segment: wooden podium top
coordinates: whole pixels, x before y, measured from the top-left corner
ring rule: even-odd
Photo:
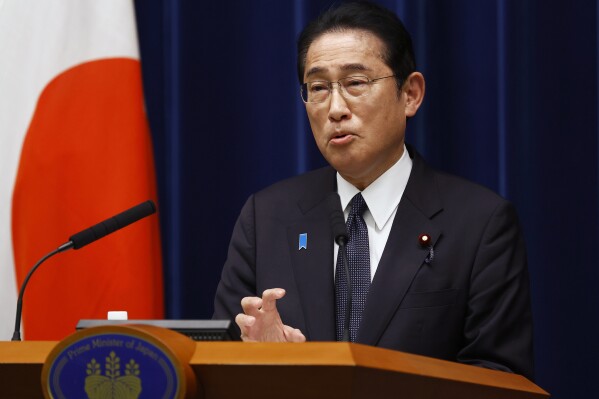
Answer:
[[[232,397],[217,394],[227,385],[234,385],[226,390],[229,395],[247,395],[249,389],[259,384],[263,394],[285,394],[285,398],[336,398],[383,398],[390,394],[404,398],[426,399],[431,398],[482,398],[489,399],[548,398],[549,394],[522,376],[463,364],[357,344],[334,342],[310,342],[299,344],[220,342],[198,342],[191,363],[209,398],[219,398]],[[210,385],[202,383],[203,378],[210,379]]]
[[[550,397],[546,392],[522,376],[415,355],[355,344],[341,343],[313,342],[294,344],[223,342],[197,342],[195,352],[190,362],[206,399],[231,398],[242,394],[244,398],[261,397],[272,394],[282,395],[286,398],[368,398],[401,397],[405,399],[460,398],[510,399],[543,398]],[[32,398],[41,397],[41,369],[44,361],[57,342],[33,341],[18,342],[0,342],[0,396],[15,398]]]

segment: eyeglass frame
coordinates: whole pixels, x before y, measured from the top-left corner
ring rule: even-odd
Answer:
[[[367,93],[357,96],[350,95],[347,91],[347,89],[339,82],[354,77],[362,77],[368,79],[365,83],[370,86],[380,80],[392,77],[397,77],[394,74],[386,76],[372,79],[364,75],[353,75],[342,78],[336,81],[316,80],[300,84],[300,96],[305,104],[321,104],[325,102],[330,98],[333,91],[333,85],[336,84],[339,89],[339,93],[346,99],[350,98],[359,98],[365,96]],[[310,83],[314,83],[316,82],[326,83],[328,90],[328,94],[326,98],[322,101],[317,102],[313,101],[306,101],[303,95],[304,91],[304,87],[306,87],[306,98],[307,96],[307,85]],[[345,96],[346,93],[348,97]],[[401,84],[401,81],[398,82]]]

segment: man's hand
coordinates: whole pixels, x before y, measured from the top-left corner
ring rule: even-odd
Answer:
[[[264,290],[262,298],[256,297],[246,297],[241,300],[241,304],[244,313],[241,313],[236,316],[235,320],[241,330],[241,337],[244,342],[305,342],[305,337],[300,330],[283,324],[276,306],[276,300],[281,299],[285,294],[285,290],[280,288]]]

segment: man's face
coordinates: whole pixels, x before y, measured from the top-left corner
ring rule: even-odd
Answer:
[[[306,108],[312,131],[319,149],[327,161],[347,180],[361,190],[374,181],[398,160],[403,152],[406,117],[406,95],[403,91],[399,96],[395,78],[386,78],[371,84],[369,93],[365,96],[352,98],[348,95],[343,96],[335,84],[328,99],[322,103],[307,103]],[[324,33],[312,43],[307,51],[304,78],[304,82],[319,80],[334,81],[350,76],[362,75],[372,79],[393,75],[393,71],[384,62],[382,56],[384,47],[381,39],[366,31],[358,30]]]

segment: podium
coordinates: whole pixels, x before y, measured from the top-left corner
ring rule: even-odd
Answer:
[[[356,344],[335,342],[281,343],[196,342],[194,354],[189,362],[197,380],[199,389],[198,398],[213,399],[242,397],[247,398],[263,398],[273,395],[288,398],[351,398],[454,399],[519,399],[548,398],[549,394],[522,376],[415,355]],[[56,342],[26,341],[22,342],[0,342],[0,397],[16,398],[42,398],[41,375],[43,364]]]
[[[548,398],[549,394],[522,376],[415,355],[357,344],[334,342],[311,342],[299,344],[221,343],[198,343],[196,351],[191,361],[193,368],[204,390],[206,399],[242,397],[248,397],[248,390],[256,389],[256,397],[264,398],[268,395],[281,395],[286,398],[345,398],[460,399],[503,399]]]

